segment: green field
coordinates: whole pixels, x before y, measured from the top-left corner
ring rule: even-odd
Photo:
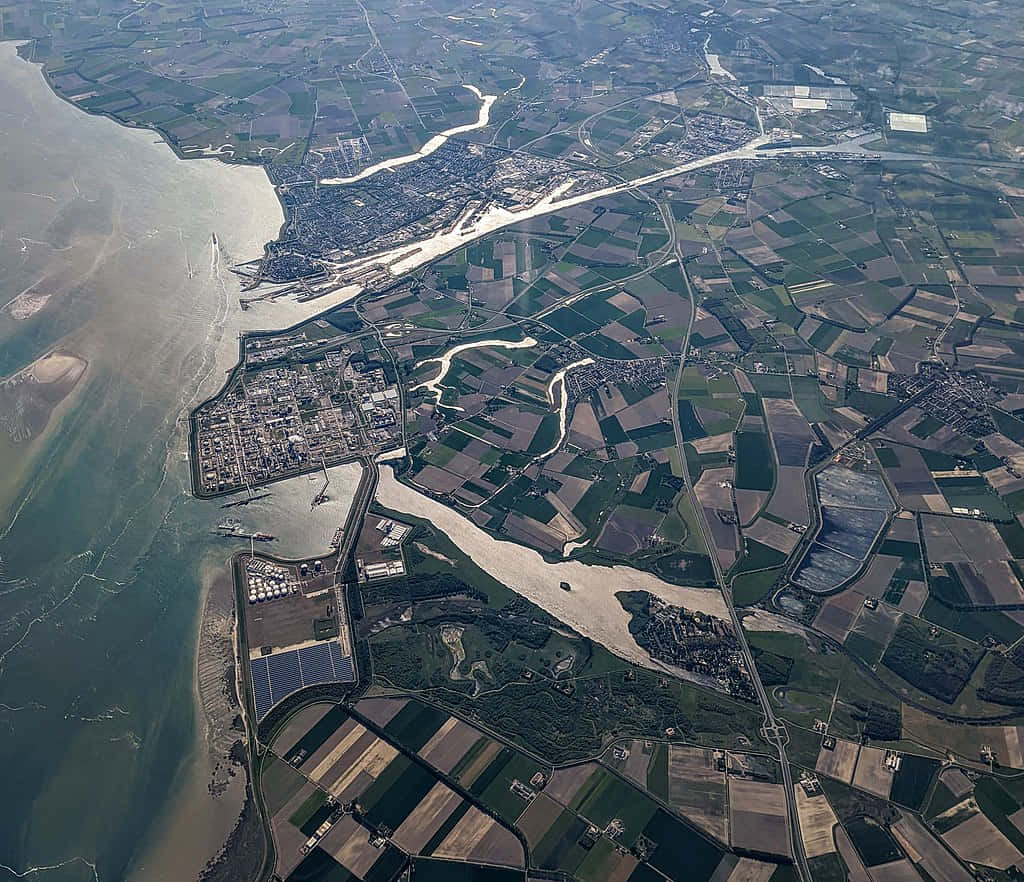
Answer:
[[[774,485],[774,463],[770,441],[766,433],[743,431],[735,434],[736,474],[734,485],[737,489],[768,491],[772,490]]]
[[[768,596],[781,573],[781,569],[768,569],[755,572],[742,573],[734,577],[732,581],[732,589],[734,602],[739,606],[747,606],[755,604]]]
[[[614,819],[620,820],[625,828],[620,840],[629,846],[633,844],[653,815],[657,807],[648,797],[607,770],[599,768],[587,781],[574,798],[570,807],[587,820],[602,829]]]
[[[941,631],[933,637],[924,623],[904,617],[890,641],[881,662],[909,683],[929,695],[947,703],[953,702],[967,684],[982,657],[981,652],[948,632]]]

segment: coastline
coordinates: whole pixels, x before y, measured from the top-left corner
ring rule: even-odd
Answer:
[[[161,810],[155,813],[146,834],[141,838],[129,866],[147,880],[182,878],[183,842],[194,844],[200,830],[205,836],[201,851],[214,850],[200,863],[198,851],[187,857],[201,870],[233,831],[238,814],[245,802],[236,778],[230,794],[232,807],[237,803],[238,811],[225,812],[222,803],[211,802],[205,788],[210,779],[209,747],[203,722],[205,710],[196,675],[205,617],[203,613],[218,576],[203,573],[215,551],[207,542],[198,580],[202,588],[193,608],[192,641],[187,654],[191,660],[193,713],[191,745],[182,755]],[[539,564],[545,575],[531,584],[510,587],[601,642],[621,656],[651,667],[652,659],[638,647],[625,644],[623,635],[628,633],[628,615],[615,599],[604,595],[600,596],[601,614],[591,630],[579,605],[586,600],[586,590],[567,594],[545,582],[557,573],[570,573],[576,589],[598,573],[583,570],[581,563]],[[223,385],[217,369],[227,363],[237,365],[238,347],[227,346],[231,330],[244,330],[250,320],[259,319],[266,328],[269,311],[277,327],[290,325],[289,316],[298,313],[305,321],[334,307],[334,297],[327,297],[305,304],[292,301],[275,302],[266,309],[243,314],[234,295],[227,295],[225,325],[217,342],[210,344],[215,355],[213,364],[196,385],[182,396],[185,414],[192,410],[212,384]],[[711,602],[712,592],[661,585],[658,595],[686,599],[686,606]],[[258,163],[230,160],[224,157],[186,156],[162,133],[162,143],[167,144],[176,159],[210,158],[229,166],[255,167]],[[43,65],[18,55],[39,69],[50,92],[78,110],[84,110],[54,89]],[[91,116],[107,117],[127,130],[161,131],[141,126],[127,125],[110,114],[85,110]],[[283,212],[283,201],[264,170],[264,178]],[[444,523],[448,515],[463,521],[462,515],[446,507],[438,523]],[[433,256],[428,248],[413,261],[418,265],[428,262]],[[210,816],[225,824],[215,833],[211,833]],[[519,555],[528,550],[511,542],[507,550]],[[461,545],[453,536],[460,532],[460,526],[452,527],[452,540]],[[347,299],[357,291],[336,292]],[[181,425],[171,430],[180,441]],[[565,389],[560,394],[564,420]],[[625,576],[625,567],[609,574]],[[499,343],[514,349],[523,344]],[[632,571],[634,578],[640,578],[640,571]],[[482,555],[467,552],[471,559]],[[544,211],[553,210],[550,204],[545,204]],[[444,380],[443,369],[436,382]],[[413,259],[406,256],[398,265]],[[552,193],[552,204],[558,197]]]
[[[76,105],[55,89],[43,66],[18,49],[31,41],[7,39],[1,52],[20,114],[38,113],[54,119],[55,132],[78,132],[79,121],[55,111],[53,97],[89,117],[106,118],[126,135],[87,125],[81,132],[81,146],[109,167],[130,163],[151,188],[139,196],[139,206],[121,216],[120,190],[109,195],[117,222],[97,237],[74,228],[72,259],[91,252],[84,266],[74,265],[53,299],[22,325],[9,322],[8,334],[21,334],[9,377],[28,376],[34,365],[45,364],[44,380],[60,365],[43,361],[53,353],[72,353],[82,367],[67,395],[55,403],[44,428],[25,442],[11,444],[3,496],[9,513],[1,538],[28,533],[61,488],[62,478],[84,456],[93,457],[104,426],[100,412],[116,417],[125,389],[136,388],[123,403],[123,420],[151,429],[111,439],[105,466],[145,456],[145,472],[125,475],[124,502],[106,512],[111,524],[59,533],[45,560],[55,566],[90,540],[99,546],[86,552],[114,579],[135,579],[120,570],[139,571],[141,593],[154,596],[154,566],[195,560],[170,607],[153,596],[131,603],[132,610],[160,604],[173,633],[189,631],[192,639],[170,646],[158,635],[153,651],[174,665],[165,672],[169,691],[191,696],[186,707],[169,699],[124,706],[129,734],[109,744],[132,744],[145,766],[133,767],[124,789],[142,799],[130,832],[112,812],[104,825],[105,803],[68,833],[96,862],[101,874],[145,866],[158,878],[179,879],[186,850],[198,873],[226,842],[244,803],[245,774],[234,777],[219,800],[210,799],[211,766],[204,711],[196,678],[200,631],[209,590],[203,570],[226,551],[195,523],[212,515],[178,493],[187,490],[187,433],[178,421],[197,402],[220,387],[224,369],[237,361],[237,334],[250,322],[285,326],[296,311],[284,302],[246,316],[238,302],[238,286],[222,255],[258,253],[285,223],[283,205],[265,172],[247,171],[254,163],[180,166],[171,160],[184,158],[167,138],[152,139],[152,131]],[[62,779],[90,738],[90,717],[68,716],[59,697],[39,692],[46,705],[69,721],[67,754],[45,777],[31,784],[43,804],[58,797]],[[23,635],[19,629],[4,646],[19,674],[46,677],[44,657],[35,656],[40,634],[64,623],[63,602],[46,608]],[[196,253],[209,238],[209,218],[231,190],[240,197],[224,215],[231,230],[203,264],[195,279],[176,268],[177,248]],[[99,634],[115,608],[96,588],[104,582],[98,575],[85,584],[68,612],[83,601],[98,607],[78,654],[106,656]],[[76,195],[54,184],[67,151],[36,155],[49,202],[31,220],[42,224]],[[44,864],[47,844],[26,803],[11,812],[12,829],[38,827],[9,857],[18,867]],[[175,222],[180,199],[152,200],[162,187],[202,193],[205,199],[190,212],[195,222],[183,237]],[[112,287],[134,262],[155,258],[158,268],[141,273],[137,285]],[[97,694],[119,695],[119,683],[100,667],[91,672]],[[34,260],[54,263],[60,250],[48,241],[32,244]],[[98,784],[103,764],[84,763],[80,777]],[[106,503],[111,485],[102,483],[89,505],[93,510]],[[66,316],[64,297],[72,296],[90,307]],[[187,831],[168,823],[168,805],[189,822]],[[57,696],[85,675],[84,669],[54,686]],[[102,176],[83,184],[84,204],[101,204],[89,199]],[[163,782],[159,801],[145,790],[147,780]],[[31,329],[41,324],[50,335],[39,348]],[[11,177],[11,193],[32,196],[30,188]],[[99,155],[94,144],[110,143],[113,162]],[[29,79],[29,66],[42,75],[37,90]],[[88,483],[89,465],[78,470],[77,483]],[[180,543],[198,534],[202,544],[194,549]],[[167,738],[155,737],[174,716]]]
[[[258,168],[264,169],[264,163],[232,157],[206,155],[201,153],[185,154],[179,144],[164,130],[156,126],[141,126],[122,119],[106,111],[83,107],[65,96],[54,84],[44,62],[37,61],[34,57],[27,57],[20,52],[23,46],[33,44],[33,56],[36,39],[11,38],[0,36],[0,43],[10,43],[14,45],[19,58],[39,70],[49,91],[61,100],[79,112],[92,116],[108,119],[124,129],[155,133],[173,153],[177,159],[185,161],[198,160],[213,160],[228,165]],[[268,182],[281,209],[282,221],[278,228],[276,239],[282,235],[287,225],[287,212],[284,199],[267,175]]]
[[[199,669],[203,652],[203,629],[213,593],[226,593],[232,602],[231,587],[230,554],[226,559],[211,548],[198,567],[198,578],[202,586],[193,633],[193,699],[195,710],[195,744],[191,755],[184,758],[169,791],[171,795],[153,826],[152,835],[143,840],[129,869],[130,876],[140,882],[177,882],[182,879],[198,877],[223,846],[234,829],[245,804],[247,775],[244,769],[238,768],[222,792],[215,796],[207,792],[211,785],[211,765],[223,758],[210,741],[210,725],[199,685]],[[195,797],[206,790],[205,800]]]

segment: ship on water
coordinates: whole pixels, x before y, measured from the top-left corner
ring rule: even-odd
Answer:
[[[249,533],[240,521],[234,518],[227,518],[216,525],[213,534],[223,537],[246,539],[254,541],[267,542],[275,540],[276,537],[272,534],[260,531]]]

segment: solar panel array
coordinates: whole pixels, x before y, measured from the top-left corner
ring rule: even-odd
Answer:
[[[250,661],[252,685],[257,718],[262,719],[273,706],[292,693],[306,686],[329,682],[352,682],[355,678],[352,657],[343,655],[339,642],[330,641],[296,649],[273,653]]]

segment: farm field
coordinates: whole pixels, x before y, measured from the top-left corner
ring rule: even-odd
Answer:
[[[530,865],[569,873],[582,880],[646,878],[645,873],[681,873],[677,845],[683,841],[701,877],[709,880],[728,855],[725,770],[717,771],[713,752],[672,744],[673,763],[662,770],[664,781],[655,785],[658,764],[637,740],[627,753],[609,752],[604,763],[591,762],[556,769],[500,742],[466,722],[414,699],[368,696],[347,712],[337,705],[315,704],[300,710],[282,726],[264,766],[262,784],[272,815],[280,865],[287,878],[304,879],[307,874],[344,871],[359,879],[382,880],[411,863],[418,872],[439,873],[456,861],[466,868],[482,861],[486,878],[505,879],[495,866],[513,870]],[[689,794],[688,782],[719,799],[718,808],[711,810]],[[677,797],[668,801],[682,817],[664,809],[650,794],[670,786]],[[633,781],[619,773],[627,766],[643,780]]]
[[[24,0],[0,7],[5,119],[35,122],[4,127],[9,222],[0,236],[4,378],[0,386],[9,516],[0,537],[5,605],[2,724],[12,739],[0,866],[12,877],[202,876],[205,881],[804,882],[1010,881],[1024,865],[1024,393],[1024,70],[1018,4],[1003,2],[618,2],[467,4],[355,0],[220,4]],[[257,235],[175,221],[172,178],[146,174],[130,194],[53,168],[88,166],[89,149],[119,171],[163,154],[185,178],[206,181],[192,218],[218,217],[213,177],[243,178],[269,198]],[[97,345],[98,295],[132,293],[142,299],[114,315],[117,347]],[[167,674],[166,690],[119,694],[134,657]],[[43,509],[81,498],[94,508],[65,530]],[[174,281],[165,292],[142,270],[165,269],[153,249],[166,239]],[[133,468],[125,426],[144,426],[145,468]],[[183,579],[161,565],[167,549],[192,561]],[[192,728],[208,737],[210,756],[192,757]],[[234,589],[212,572],[229,555]],[[132,274],[136,286],[111,283],[116,268]],[[177,352],[185,373],[164,370]]]
[[[510,826],[535,793],[527,782],[541,771],[509,751],[480,749],[486,737],[476,731],[471,739],[456,728],[451,718],[417,702],[369,699],[359,703],[352,715],[333,706],[290,747],[298,725],[309,725],[310,714],[301,711],[272,744],[274,762],[264,775],[263,786],[274,811],[272,826],[280,850],[279,867],[298,880],[336,865],[360,879],[389,879],[412,857],[470,860],[480,856],[488,863],[514,868],[525,866],[525,850]],[[473,749],[489,759],[474,775],[447,779],[466,788],[458,791],[422,757],[455,767]],[[383,850],[375,841],[382,836],[388,840]],[[489,814],[483,812],[490,803],[499,806]],[[511,791],[521,785],[522,798]],[[481,793],[480,803],[469,801]],[[504,825],[499,817],[512,819]]]

